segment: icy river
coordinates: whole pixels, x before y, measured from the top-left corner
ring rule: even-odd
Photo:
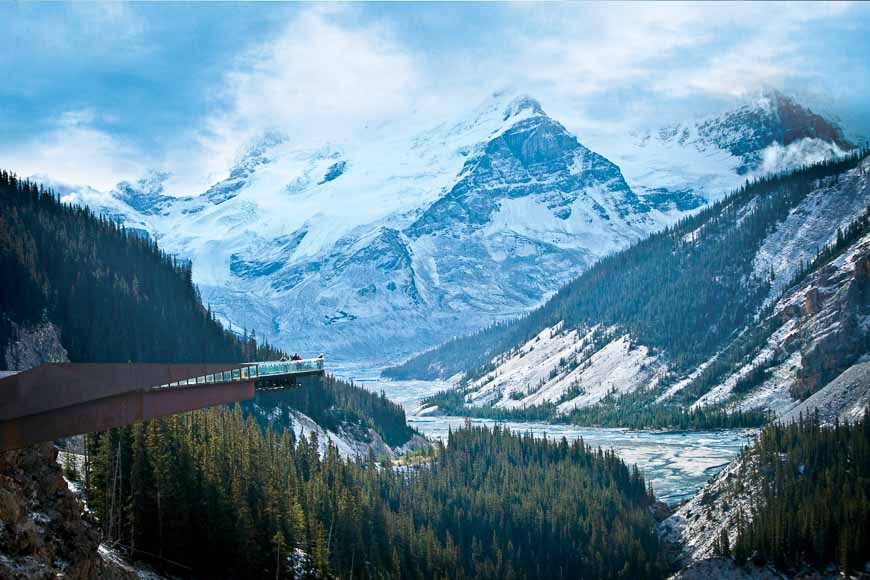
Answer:
[[[560,439],[564,437],[571,441],[582,437],[586,443],[595,447],[611,448],[630,464],[636,464],[652,484],[658,498],[670,504],[675,504],[694,495],[709,478],[729,463],[752,438],[754,430],[735,430],[680,432],[641,431],[611,428],[591,428],[534,422],[510,422],[471,418],[472,423],[487,425],[501,424],[519,432],[530,432],[536,436]],[[408,416],[408,423],[427,437],[445,439],[450,428],[457,429],[465,423],[466,418],[450,416],[418,416],[413,413],[423,398],[446,387],[446,383],[426,381],[392,381],[380,379],[378,371],[364,371],[349,368],[333,370],[340,377],[353,380],[357,385],[376,392],[384,391],[387,397],[403,405]]]

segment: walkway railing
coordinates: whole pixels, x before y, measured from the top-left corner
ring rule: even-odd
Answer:
[[[311,359],[280,361],[269,361],[246,363],[240,368],[220,373],[210,374],[162,385],[154,388],[166,388],[241,381],[246,381],[258,378],[322,372],[324,368],[324,358],[319,358]]]

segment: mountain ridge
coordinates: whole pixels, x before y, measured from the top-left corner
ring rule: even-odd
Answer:
[[[427,404],[431,411],[462,413],[465,406],[476,414],[521,415],[554,406],[546,415],[592,422],[646,405],[696,410],[724,408],[748,412],[761,408],[782,414],[827,384],[866,350],[867,243],[865,239],[870,201],[870,167],[866,152],[756,182],[665,231],[601,261],[527,317],[446,344],[384,374],[399,378],[455,375],[456,391],[434,397]],[[663,278],[661,272],[678,272]]]
[[[194,279],[221,320],[237,329],[252,328],[274,342],[348,358],[396,359],[430,347],[445,339],[529,311],[596,260],[670,224],[720,196],[725,185],[737,187],[745,177],[737,170],[743,161],[716,146],[702,152],[708,175],[669,177],[654,185],[655,171],[641,179],[624,175],[619,164],[585,146],[532,97],[498,92],[455,123],[447,122],[423,132],[392,127],[371,134],[372,143],[294,144],[277,131],[264,133],[238,160],[225,178],[195,197],[170,198],[161,188],[166,176],[156,171],[137,183],[124,182],[108,196],[94,190],[65,188],[65,201],[84,204],[160,241],[169,251],[194,263]],[[793,162],[807,152],[779,152]],[[838,154],[826,148],[820,155]]]

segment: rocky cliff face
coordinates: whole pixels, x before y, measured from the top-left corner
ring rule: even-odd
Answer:
[[[870,327],[867,322],[870,315],[868,264],[870,260],[870,238],[865,236],[838,258],[811,275],[777,302],[769,319],[772,330],[769,339],[738,368],[702,397],[695,405],[702,406],[730,401],[730,407],[739,409],[764,408],[772,410],[779,416],[786,415],[799,406],[802,399],[812,396],[820,406],[834,387],[832,381],[849,368],[862,362],[862,356],[867,354]],[[859,398],[870,393],[870,383],[858,382],[851,394]],[[761,378],[748,390],[740,388],[756,370]]]
[[[35,327],[24,327],[13,324],[15,339],[8,344],[4,354],[6,369],[12,371],[20,371],[30,369],[45,363],[69,361],[66,349],[62,345],[59,329],[53,323],[43,323]]]
[[[104,562],[98,553],[100,538],[96,526],[90,522],[78,499],[71,493],[56,461],[57,450],[50,444],[42,444],[25,449],[0,453],[0,577],[20,579],[54,578],[61,577],[73,579],[112,578],[133,578],[134,576]]]
[[[85,512],[82,503],[70,490],[57,461],[57,449],[50,442],[19,450],[0,452],[0,578],[28,579],[61,577],[75,579],[105,578],[109,579],[134,578],[133,574],[103,559],[99,554],[100,536],[98,528]],[[16,327],[17,339],[9,344],[5,353],[7,369],[22,371],[47,363],[68,361],[67,353],[61,342],[59,329],[49,322],[35,327]]]

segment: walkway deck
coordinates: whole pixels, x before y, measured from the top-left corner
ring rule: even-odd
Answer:
[[[39,442],[117,427],[192,410],[254,398],[256,390],[280,390],[295,387],[299,377],[324,375],[324,362],[321,358],[296,361],[270,361],[233,364],[95,364],[55,363],[0,378],[0,450],[16,449]]]

